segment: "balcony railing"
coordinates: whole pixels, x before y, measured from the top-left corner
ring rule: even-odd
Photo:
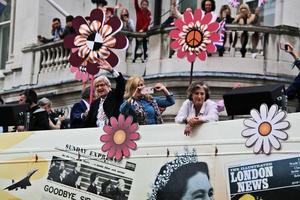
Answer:
[[[288,66],[288,60],[290,63],[290,57],[278,49],[278,41],[289,41],[297,46],[300,41],[300,34],[299,30],[291,27],[275,27],[253,26],[228,25],[226,31],[227,39],[224,46],[225,51],[223,56],[227,58],[234,58],[226,65],[235,64],[235,57],[241,57],[240,49],[242,44],[241,40],[243,32],[247,32],[250,37],[246,46],[247,51],[246,56],[246,60],[239,60],[239,62],[244,62],[244,64],[248,62],[247,58],[255,58],[260,61],[264,62],[264,68],[262,74],[267,73],[268,75],[268,68],[271,68],[274,64],[279,63]],[[156,73],[154,69],[147,71],[147,75],[164,73],[166,71],[171,71],[174,69],[164,69],[168,66],[172,66],[176,56],[170,48],[170,44],[171,40],[167,33],[175,27],[168,27],[164,28],[158,28],[152,29],[145,33],[141,33],[123,32],[133,41],[125,57],[125,51],[119,52],[118,53],[121,59],[121,71],[128,75],[135,73],[134,71],[130,70],[131,66],[137,65],[143,65],[144,67],[157,65],[160,63],[161,67],[156,67]],[[36,59],[40,59],[38,62],[33,60],[33,63],[39,63],[38,69],[40,74],[62,71],[62,70],[66,71],[69,67],[68,59],[70,51],[64,48],[62,40],[57,42],[51,43],[39,46],[33,47],[28,51],[38,55],[32,57]],[[144,37],[148,38],[148,61],[142,64],[142,62],[132,63],[133,51],[135,44],[135,38],[142,38]],[[276,70],[271,73],[274,75],[280,74],[291,75],[290,72],[284,72],[284,70]],[[257,35],[257,46],[254,48],[251,37],[255,34]],[[219,55],[217,53],[212,55],[212,58],[208,58],[206,64],[209,64],[210,60]],[[245,73],[257,73],[250,70]],[[189,68],[185,68],[185,71],[189,71]],[[255,52],[255,57],[251,54]],[[232,36],[232,40],[228,38]],[[169,61],[169,65],[165,63]]]

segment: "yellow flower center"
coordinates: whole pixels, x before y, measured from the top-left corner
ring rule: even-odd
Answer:
[[[119,130],[115,132],[113,139],[114,143],[119,145],[124,143],[126,139],[126,132],[125,134],[124,130]]]
[[[271,133],[272,127],[270,123],[268,122],[264,122],[260,124],[258,128],[258,131],[260,135],[265,136],[269,135]]]

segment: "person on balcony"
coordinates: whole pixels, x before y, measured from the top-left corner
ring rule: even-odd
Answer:
[[[125,88],[125,80],[120,72],[119,72],[114,69],[109,65],[102,65],[100,68],[109,72],[116,81],[116,89],[111,89],[111,84],[109,80],[106,76],[101,76],[97,77],[94,81],[94,88],[96,95],[97,99],[92,102],[85,122],[85,127],[98,127],[103,128],[109,121],[110,117],[118,117],[120,113],[119,108],[123,101],[124,92]]]
[[[52,27],[51,32],[52,38],[50,39],[48,39],[39,35],[38,38],[38,40],[42,43],[47,43],[56,41],[60,40],[60,35],[62,35],[64,30],[65,29],[61,26],[61,22],[59,18],[54,18],[52,21]]]
[[[142,33],[148,31],[151,19],[151,12],[148,7],[149,7],[149,3],[148,0],[142,0],[140,5],[139,7],[138,0],[134,0],[134,4],[136,12],[136,32]],[[143,48],[144,60],[146,60],[148,56],[147,55],[147,38],[145,37],[143,38],[137,38],[136,41],[136,45],[134,53],[134,57],[133,62],[135,62],[138,56],[137,52],[142,42]]]
[[[45,109],[48,114],[49,118],[49,125],[51,129],[61,129],[62,125],[62,124],[65,120],[65,118],[63,114],[61,113],[57,113],[52,110],[52,103],[49,99],[44,97],[38,101],[38,105],[42,108]]]
[[[72,25],[72,22],[74,18],[72,15],[68,15],[70,16],[66,16],[66,24],[65,28],[63,32],[60,36],[61,40],[62,39],[67,35],[71,34],[75,34],[75,30]]]
[[[298,100],[298,104],[299,104],[297,108],[296,112],[300,112],[300,73],[299,73],[294,80],[287,89],[286,92],[286,94],[289,100],[291,100],[297,98]],[[285,51],[291,55],[294,58],[293,67],[296,66],[300,71],[300,58],[299,56],[294,49],[293,45],[289,44],[291,43],[286,43],[285,46]]]
[[[163,122],[160,107],[165,108],[171,106],[175,104],[175,100],[172,94],[168,90],[162,83],[158,83],[153,87],[155,88],[145,87],[143,78],[137,76],[133,76],[128,79],[126,84],[124,97],[125,101],[123,103],[120,108],[120,112],[126,116],[130,115],[133,117],[133,121],[141,125],[158,124],[162,124]],[[154,90],[159,92],[161,91],[166,97],[154,97],[150,94],[154,93]]]
[[[234,20],[234,19],[231,15],[231,10],[229,6],[227,5],[222,5],[220,11],[219,16],[216,21],[220,23],[220,27],[218,31],[219,35],[220,33],[221,38],[219,42],[214,44],[217,46],[217,50],[219,54],[219,56],[223,56],[225,50],[224,46],[228,37],[225,31],[225,28],[226,24],[231,24]],[[231,45],[232,41],[232,35],[230,32],[229,37],[229,42]]]
[[[201,4],[201,8],[205,13],[206,14],[210,12],[212,15],[213,16],[212,21],[216,21],[217,17],[217,16],[214,12],[216,8],[216,4],[215,0],[202,0]]]
[[[246,4],[241,4],[239,10],[239,11],[233,22],[234,23],[241,25],[256,25],[258,21],[259,17],[259,8],[256,8],[255,13],[256,14],[252,14],[248,5]],[[242,57],[245,57],[247,50],[246,46],[247,46],[249,38],[249,36],[248,31],[243,31],[242,35],[241,36],[241,44],[242,46],[240,50]],[[256,48],[258,43],[259,37],[259,35],[256,31],[252,36],[252,40],[253,52],[251,53],[255,53]],[[257,57],[256,56],[256,54],[252,54],[253,58]],[[237,38],[234,39],[237,40]]]
[[[35,91],[31,89],[25,89],[20,95],[19,104],[23,104],[27,103],[29,106],[30,118],[29,123],[29,127],[27,131],[48,130],[50,129],[49,123],[48,116],[47,112],[42,108],[40,108],[37,104],[37,95]],[[17,129],[17,131],[24,131],[26,127],[22,126],[18,126]]]
[[[209,99],[209,87],[201,81],[196,81],[191,84],[187,90],[188,99],[184,101],[175,119],[175,123],[185,123],[186,125],[184,132],[184,134],[188,136],[188,135],[192,134],[193,127],[198,126],[204,123],[209,122],[218,121],[219,117],[216,103]]]
[[[134,32],[135,28],[134,22],[133,20],[129,18],[129,13],[128,9],[124,8],[123,8],[120,13],[120,18],[123,24],[122,30],[125,31],[130,32]],[[131,37],[127,37],[129,41],[129,46],[126,50],[126,59],[129,55],[130,57],[129,53],[129,51],[131,55],[132,51],[128,49],[131,49],[131,46],[133,38]]]
[[[78,102],[74,104],[71,110],[70,119],[70,127],[73,128],[84,128],[85,121],[87,117],[89,110],[90,105],[89,105],[90,89],[89,87],[88,87],[84,89],[81,95],[81,97],[82,99]]]

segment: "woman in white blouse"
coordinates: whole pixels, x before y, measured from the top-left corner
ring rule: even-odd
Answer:
[[[207,85],[200,81],[196,81],[191,84],[188,89],[187,92],[188,99],[184,101],[175,119],[175,123],[185,123],[186,127],[184,133],[186,135],[190,135],[192,131],[192,128],[205,122],[218,121],[219,116],[218,115],[217,104],[209,99],[209,89]]]

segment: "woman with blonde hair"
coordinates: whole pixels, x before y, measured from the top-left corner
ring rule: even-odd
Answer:
[[[255,14],[252,14],[248,5],[246,4],[241,4],[239,10],[239,11],[235,18],[233,22],[234,23],[241,25],[255,25],[258,23],[259,15],[259,8],[256,8],[255,10]],[[249,36],[247,31],[244,31],[241,36],[241,42],[242,46],[240,50],[242,57],[245,57],[246,52],[247,52],[246,46],[248,42]],[[252,36],[252,43],[253,49],[256,49],[258,42],[259,36],[257,32],[255,32]]]
[[[142,77],[136,76],[131,76],[127,81],[125,88],[124,98],[125,100],[120,107],[120,112],[126,115],[131,115],[134,121],[139,123],[140,125],[155,124],[159,124],[163,123],[161,114],[160,107],[165,108],[170,106],[174,104],[175,100],[173,96],[162,83],[158,83],[153,87],[145,87],[144,81]],[[155,91],[162,91],[166,97],[153,97],[151,94]]]

